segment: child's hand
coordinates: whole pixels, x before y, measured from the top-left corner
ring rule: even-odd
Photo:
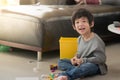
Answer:
[[[81,58],[77,59],[76,61],[78,65],[78,66],[83,63],[83,59]]]
[[[71,61],[72,65],[77,65],[77,57],[76,56],[72,58],[71,57]]]

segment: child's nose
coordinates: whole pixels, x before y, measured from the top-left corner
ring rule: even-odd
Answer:
[[[82,26],[84,24],[81,22],[77,25]]]

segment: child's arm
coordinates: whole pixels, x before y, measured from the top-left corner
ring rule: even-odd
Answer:
[[[106,59],[106,56],[104,52],[96,51],[94,53],[93,51],[93,56],[83,58],[83,62],[91,62],[97,64],[105,63]]]

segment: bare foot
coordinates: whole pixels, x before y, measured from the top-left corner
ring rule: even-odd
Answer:
[[[67,77],[68,76],[60,76],[54,79],[55,80],[68,80]]]

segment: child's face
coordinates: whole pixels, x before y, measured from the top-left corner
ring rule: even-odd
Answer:
[[[91,31],[91,27],[92,27],[94,26],[89,24],[89,23],[88,19],[86,17],[82,17],[75,20],[75,25],[72,27],[81,35],[85,35],[90,33]],[[91,23],[93,24],[93,22]]]

